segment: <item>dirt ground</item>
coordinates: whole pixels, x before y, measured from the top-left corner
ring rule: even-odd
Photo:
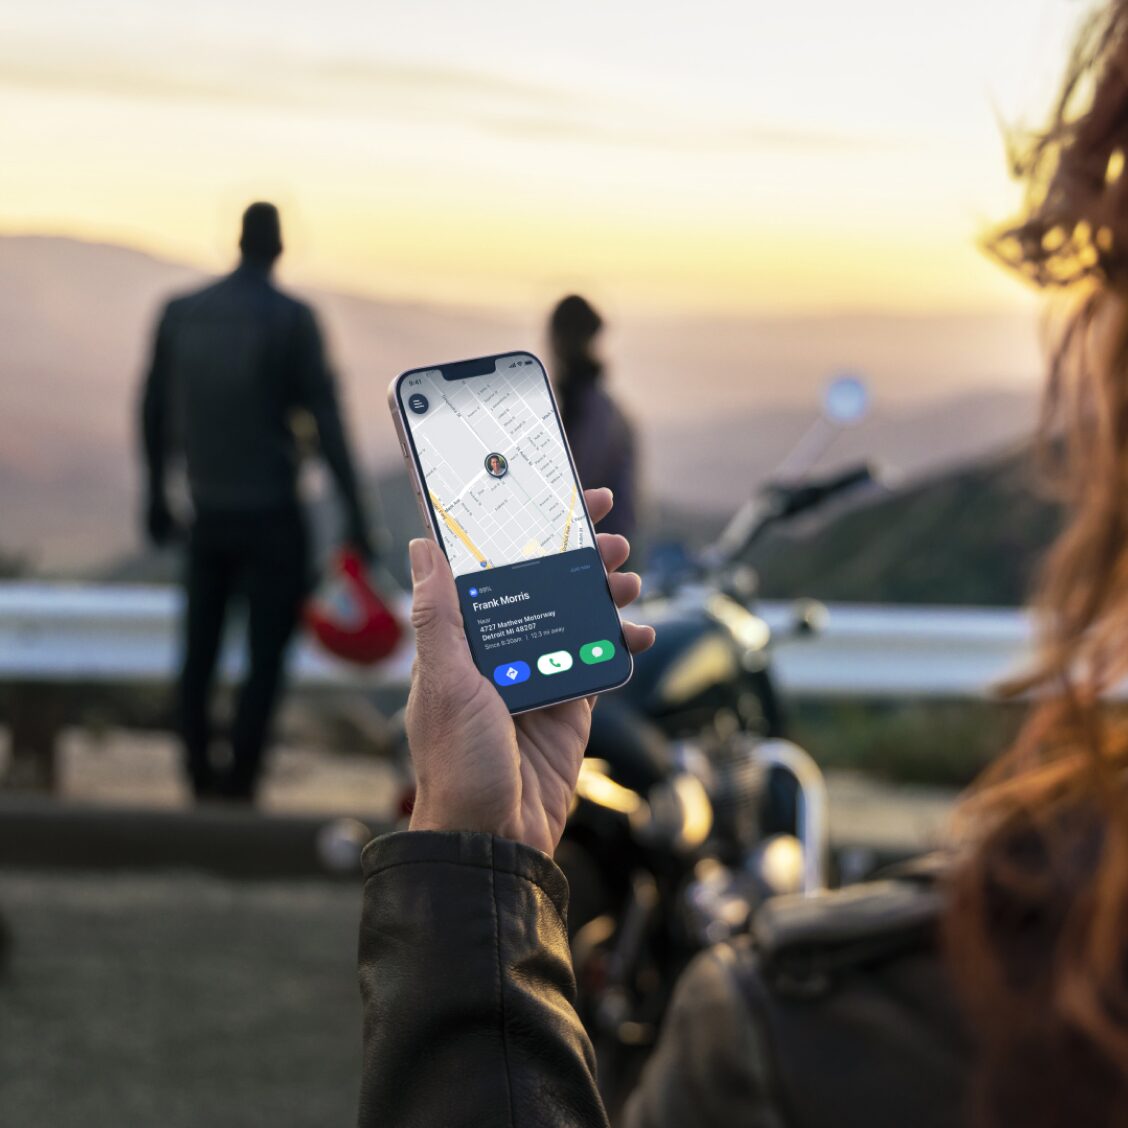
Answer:
[[[360,1013],[355,964],[360,884],[231,882],[197,875],[43,875],[0,870],[0,906],[13,940],[9,966],[0,983],[0,1121],[8,1128],[200,1128],[311,1128],[355,1124],[360,1049]]]
[[[97,736],[77,727],[64,732],[60,748],[60,797],[65,800],[132,806],[175,808],[191,806],[191,798],[180,769],[177,739],[170,733],[115,730]],[[397,796],[397,773],[388,761],[366,753],[362,747],[349,756],[305,746],[284,743],[271,750],[257,805],[265,811],[282,814],[339,813],[390,811]]]
[[[61,748],[61,800],[129,807],[186,808],[192,803],[179,771],[176,740],[169,734],[115,730],[98,738],[77,728],[65,732]],[[273,750],[258,804],[264,811],[281,814],[382,814],[392,818],[402,779],[390,762],[362,752],[347,756],[294,745],[283,745]],[[951,788],[883,782],[854,772],[836,771],[828,774],[833,839],[869,845],[877,849],[929,850],[942,839],[956,793]],[[3,753],[7,735],[0,731],[0,758]]]
[[[241,881],[189,872],[67,872],[6,870],[0,857],[0,911],[13,938],[9,967],[0,981],[0,1123],[6,1128],[299,1128],[355,1123],[361,1030],[355,966],[360,881]],[[178,774],[174,741],[163,734],[114,733],[100,740],[75,730],[64,737],[62,802],[96,803],[123,811],[136,806],[179,808],[190,804]],[[830,777],[832,838],[868,849],[925,850],[940,841],[955,795],[943,789],[899,787],[840,772]],[[396,772],[380,760],[282,747],[272,759],[261,805],[274,813],[352,813],[391,810],[399,789]]]

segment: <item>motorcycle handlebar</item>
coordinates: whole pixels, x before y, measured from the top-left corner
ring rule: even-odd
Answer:
[[[774,515],[776,519],[794,516],[802,512],[820,505],[833,496],[874,481],[876,476],[872,465],[865,463],[850,468],[830,478],[806,483],[793,487],[778,485],[773,487],[780,501],[779,507]]]
[[[830,478],[791,485],[777,482],[749,501],[728,525],[715,544],[706,549],[702,557],[708,567],[720,567],[739,559],[748,552],[770,526],[779,521],[789,519],[820,505],[835,495],[877,480],[876,470],[870,463],[863,463],[849,468]]]
[[[838,475],[824,482],[821,487],[827,495],[857,486],[872,483],[875,479],[875,471],[873,465],[869,463],[863,463],[849,468]]]

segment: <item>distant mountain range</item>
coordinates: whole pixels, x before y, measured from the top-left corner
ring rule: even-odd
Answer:
[[[42,569],[62,573],[114,559],[135,544],[138,480],[135,420],[138,388],[156,315],[164,299],[204,282],[201,272],[124,248],[52,238],[0,237],[0,342],[0,546],[30,553]],[[388,379],[415,359],[503,349],[528,335],[500,316],[359,299],[335,294],[314,294],[341,374],[359,458],[371,466],[389,466],[396,450],[384,398]]]
[[[873,417],[841,437],[827,466],[861,457],[884,458],[915,478],[1020,441],[1031,429],[1038,362],[1032,325],[1025,315],[868,316],[725,319],[623,317],[613,322],[606,344],[614,385],[639,429],[650,512],[664,530],[687,523],[697,530],[719,523],[775,465],[815,417],[821,387],[828,373],[845,366],[864,370],[875,394]],[[29,555],[37,569],[54,575],[86,572],[133,555],[136,548],[137,471],[134,423],[137,390],[154,318],[164,298],[202,282],[201,272],[126,248],[47,237],[0,237],[0,550]],[[424,305],[317,292],[306,294],[322,315],[339,369],[359,456],[376,483],[390,522],[405,528],[416,518],[405,490],[384,399],[392,375],[415,364],[525,346],[542,352],[540,315]]]
[[[759,575],[761,596],[771,599],[816,598],[829,601],[963,605],[1012,606],[1024,603],[1045,550],[1060,527],[1060,509],[1039,495],[1026,451],[1016,451],[971,465],[949,469],[893,490],[874,488],[767,537],[750,558]],[[422,531],[413,492],[405,476],[394,472],[374,483],[369,494],[385,519],[387,568],[401,585],[407,586],[406,542]],[[651,545],[672,540],[696,549],[715,538],[725,522],[721,514],[665,503],[652,507],[647,539]],[[174,582],[180,571],[175,551],[130,553],[96,575],[112,582]],[[323,546],[331,542],[336,520],[333,506],[322,504],[312,508]]]
[[[834,601],[1017,606],[1027,599],[1039,565],[1062,520],[1061,507],[1045,498],[1037,485],[1028,451],[1019,451],[940,474],[883,496],[872,494],[828,518],[772,538],[754,560],[760,576],[762,594],[769,599],[808,596]]]

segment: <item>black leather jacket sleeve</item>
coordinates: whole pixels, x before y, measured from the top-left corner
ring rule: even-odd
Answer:
[[[608,1122],[595,1084],[593,1051],[574,1010],[575,987],[565,925],[567,882],[548,856],[514,842],[476,833],[403,832],[376,839],[364,853],[365,886],[360,942],[360,980],[364,1011],[364,1055],[359,1124],[364,1128],[604,1128]]]
[[[340,409],[335,378],[327,360],[323,338],[313,311],[302,305],[298,310],[291,353],[296,372],[299,401],[309,412],[316,424],[321,453],[334,478],[347,514],[346,536],[369,557],[373,552],[359,486]]]
[[[159,319],[154,337],[150,363],[142,388],[140,419],[141,423],[141,442],[145,463],[149,500],[164,505],[166,496],[165,471],[169,441],[168,434],[169,329],[167,310]]]

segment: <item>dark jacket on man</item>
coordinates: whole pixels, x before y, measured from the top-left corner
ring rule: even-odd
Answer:
[[[327,364],[319,328],[311,308],[278,290],[271,282],[268,268],[247,260],[232,273],[202,290],[169,302],[160,320],[142,405],[143,433],[151,497],[159,504],[165,499],[167,455],[173,450],[183,451],[190,494],[196,513],[271,512],[295,505],[299,456],[293,421],[297,412],[306,410],[316,423],[320,451],[334,475],[346,509],[349,538],[367,546],[366,528],[355,474],[340,414],[333,376]]]
[[[711,949],[693,962],[679,985],[657,1049],[623,1118],[627,1128],[951,1128],[962,1127],[969,1053],[935,944],[939,896],[930,881],[917,879],[855,887],[814,899],[786,898],[769,903],[748,940]],[[566,928],[567,883],[550,858],[520,844],[482,834],[406,832],[378,839],[366,849],[364,906],[360,943],[360,978],[364,1007],[364,1060],[359,1125],[368,1128],[603,1128],[608,1122],[596,1085],[593,1051],[573,1008],[575,991]]]

